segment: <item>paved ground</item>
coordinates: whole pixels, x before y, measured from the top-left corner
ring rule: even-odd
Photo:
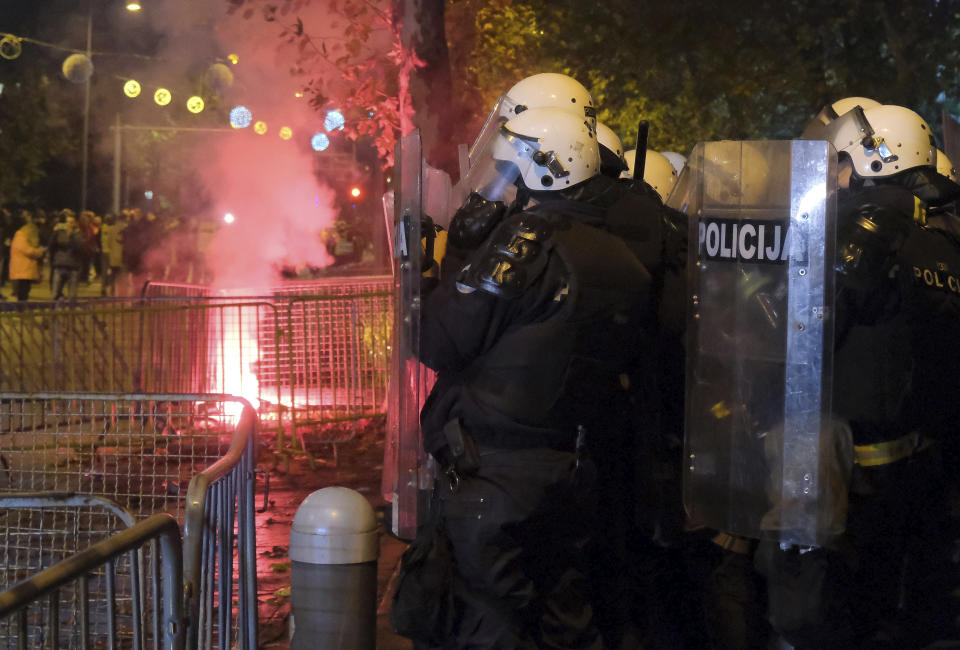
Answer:
[[[313,470],[304,456],[300,455],[290,458],[276,454],[269,448],[270,438],[265,436],[268,446],[260,452],[260,467],[270,469],[269,508],[257,516],[258,526],[257,532],[260,615],[260,648],[288,649],[290,565],[288,555],[290,529],[296,509],[307,495],[320,488],[335,485],[350,487],[364,494],[378,513],[389,512],[380,494],[380,476],[383,460],[383,419],[364,421],[354,441],[340,445],[337,462],[333,462],[332,447],[307,438],[308,448],[315,457],[317,465]],[[390,633],[387,618],[391,581],[405,544],[385,534],[381,534],[381,553],[378,565],[378,623],[377,646],[380,650],[409,650],[412,644]],[[257,506],[262,509],[264,482],[261,478],[257,486]]]
[[[33,302],[46,302],[51,300],[52,296],[50,288],[49,280],[46,276],[43,281],[32,284],[29,300]],[[83,298],[93,298],[101,296],[101,285],[98,279],[87,283],[79,283],[78,288],[78,297]],[[5,302],[16,302],[12,285],[10,282],[0,286],[0,303]]]

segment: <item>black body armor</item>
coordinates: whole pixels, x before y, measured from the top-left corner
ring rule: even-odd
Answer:
[[[582,215],[569,214],[580,202],[552,202],[506,219],[470,258],[456,285],[461,293],[477,291],[502,301],[503,330],[484,351],[456,373],[444,372],[423,414],[425,435],[435,408],[459,418],[479,445],[506,449],[536,447],[573,450],[578,424],[592,431],[609,414],[605,412],[624,392],[621,379],[633,357],[641,355],[646,336],[642,322],[648,311],[649,274],[621,238],[603,230],[602,210]],[[523,298],[535,293],[544,297],[532,312],[522,308]]]
[[[928,224],[925,206],[915,203],[911,195],[901,188],[875,188],[871,195],[851,197],[841,215],[841,274],[838,284],[838,342],[835,360],[834,408],[839,415],[851,421],[856,444],[868,444],[892,439],[919,429],[931,435],[957,415],[957,395],[960,390],[960,342],[954,334],[960,321],[960,239],[948,229],[956,225],[944,216],[932,218]]]

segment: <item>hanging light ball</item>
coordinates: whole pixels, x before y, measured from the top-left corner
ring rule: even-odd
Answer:
[[[186,104],[188,111],[192,113],[197,114],[203,111],[205,106],[204,101],[201,97],[197,96],[192,96],[187,100]]]
[[[343,114],[338,110],[331,110],[327,112],[324,121],[324,127],[329,132],[336,130],[343,130],[345,123],[345,119]]]
[[[123,91],[125,95],[131,98],[135,98],[139,96],[142,90],[141,85],[139,82],[133,79],[129,79],[124,85]]]
[[[0,41],[0,57],[9,60],[17,59],[22,53],[22,43],[20,39],[11,34],[6,34]]]
[[[172,100],[172,96],[171,92],[167,89],[161,87],[156,90],[154,94],[154,100],[157,105],[161,106],[165,106],[169,104]]]
[[[245,128],[251,124],[252,120],[252,113],[246,106],[239,105],[231,109],[229,116],[231,125],[235,128]]]
[[[85,54],[75,53],[65,59],[62,66],[62,72],[65,78],[74,83],[84,83],[88,81],[93,73],[94,69],[93,63]]]
[[[265,121],[257,121],[254,125],[253,129],[254,129],[255,133],[259,135],[263,135],[267,133],[268,127]]]
[[[284,140],[288,140],[292,138],[293,133],[291,128],[287,126],[283,126],[279,131],[279,137]]]
[[[311,140],[311,144],[312,148],[316,151],[324,151],[329,147],[330,141],[327,135],[323,133],[319,133],[314,134]]]

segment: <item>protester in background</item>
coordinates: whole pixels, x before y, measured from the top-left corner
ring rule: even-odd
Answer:
[[[54,225],[56,221],[56,217],[52,214],[48,214],[44,209],[36,209],[33,214],[33,221],[38,230],[39,237],[41,242],[47,242],[52,234]]]
[[[0,208],[0,291],[7,280],[8,274],[8,262],[10,258],[10,247],[16,227],[14,227],[13,218],[9,209],[5,208]],[[0,292],[0,300],[7,299]]]
[[[148,247],[150,240],[149,227],[139,208],[128,211],[128,222],[124,231],[123,266],[130,275],[135,277],[142,273],[142,252]]]
[[[48,247],[51,255],[52,273],[52,292],[54,301],[60,299],[66,285],[68,297],[73,300],[77,297],[79,276],[83,263],[83,257],[85,253],[85,239],[80,230],[76,214],[69,210],[64,210],[63,223],[58,223],[55,228]]]
[[[29,211],[25,210],[21,212],[21,220],[23,224],[16,232],[12,240],[10,258],[9,273],[17,300],[23,302],[28,300],[32,283],[41,280],[41,272],[40,263],[45,251],[40,245],[39,231]]]
[[[125,224],[122,220],[118,221],[117,216],[111,214],[106,217],[100,231],[101,257],[101,296],[116,296],[116,283],[123,273],[123,231]]]
[[[84,249],[81,261],[80,280],[85,283],[92,281],[97,273],[95,262],[99,260],[99,236],[100,218],[88,209],[80,213],[79,222],[80,230],[84,239]]]

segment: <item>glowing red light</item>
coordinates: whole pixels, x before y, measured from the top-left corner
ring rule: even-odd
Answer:
[[[351,196],[355,198],[359,197],[361,193],[361,191],[359,187],[353,187],[350,191]]]

